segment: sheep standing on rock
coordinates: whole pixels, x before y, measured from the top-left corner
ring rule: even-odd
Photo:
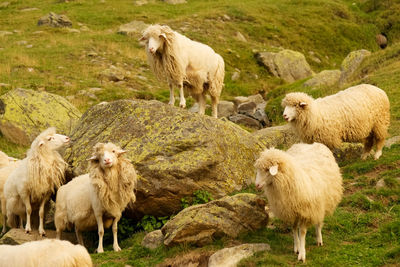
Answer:
[[[92,262],[91,257],[85,248],[79,245],[73,245],[68,241],[64,241],[52,239],[45,239],[38,241],[33,241],[18,245],[0,245],[0,267],[8,267],[12,266],[27,267],[48,267],[52,266],[57,267],[92,267]]]
[[[289,93],[282,101],[282,105],[284,109],[283,117],[292,125],[303,142],[309,143],[318,142],[325,144],[331,149],[340,147],[342,141],[349,142],[363,142],[365,147],[361,158],[365,159],[370,153],[373,145],[376,144],[376,151],[374,157],[376,160],[382,155],[382,151],[390,122],[390,105],[388,97],[384,91],[372,85],[362,84],[347,89],[326,97],[315,99],[304,93]]]
[[[113,247],[114,251],[120,251],[117,236],[117,224],[122,215],[122,211],[126,208],[129,203],[135,202],[136,198],[134,192],[136,186],[137,178],[135,170],[131,162],[122,156],[126,152],[112,143],[103,144],[99,143],[95,145],[93,155],[90,159],[89,168],[89,174],[78,176],[58,190],[56,201],[55,224],[57,231],[57,238],[60,239],[62,231],[74,224],[77,238],[79,243],[83,246],[83,240],[81,234],[81,230],[89,230],[98,228],[99,242],[97,250],[98,253],[103,252],[103,241],[104,227],[108,228],[112,222],[113,242]]]
[[[210,47],[206,45],[192,40],[172,30],[169,26],[151,25],[144,31],[140,41],[144,41],[149,64],[151,69],[159,80],[167,80],[170,90],[170,99],[169,104],[174,105],[175,100],[173,86],[179,87],[180,103],[180,107],[186,107],[186,102],[183,91],[184,87],[188,89],[190,93],[199,104],[199,114],[205,114],[206,97],[206,93],[210,94],[212,102],[212,116],[217,118],[217,108],[220,96],[223,86],[225,72],[223,58]]]
[[[338,166],[332,153],[325,145],[318,143],[313,144],[295,144],[286,152],[275,149],[268,149],[263,152],[255,164],[257,174],[255,183],[258,190],[263,188],[268,200],[268,204],[272,211],[277,217],[293,226],[294,246],[294,252],[299,253],[298,260],[305,261],[306,256],[305,245],[305,238],[308,226],[316,225],[317,244],[323,246],[321,230],[325,216],[333,213],[342,196],[342,177]]]
[[[23,217],[25,214],[20,214],[21,206],[25,206],[26,218],[26,225],[25,230],[27,233],[31,232],[31,218],[32,208],[39,205],[39,235],[45,235],[43,223],[44,217],[44,208],[52,193],[61,186],[64,181],[67,164],[60,155],[57,150],[69,144],[70,138],[64,135],[56,134],[56,129],[52,127],[44,131],[33,141],[30,149],[27,153],[27,157],[20,162],[18,166],[9,176],[4,186],[4,195],[6,202],[7,217],[10,225],[10,220],[16,215]]]

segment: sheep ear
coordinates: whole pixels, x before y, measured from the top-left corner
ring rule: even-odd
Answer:
[[[307,103],[303,102],[302,102],[298,105],[303,108],[307,106]]]
[[[44,141],[40,141],[38,145],[40,148],[43,144],[44,146]]]
[[[167,37],[165,33],[161,33],[159,36],[160,38],[167,39]]]
[[[270,166],[269,171],[272,176],[275,176],[278,172],[278,165],[275,165],[271,167]]]
[[[147,37],[143,36],[137,41],[141,41],[139,42],[144,41],[147,39],[145,38]]]
[[[93,156],[88,159],[87,160],[87,161],[96,160],[97,158],[95,155]]]
[[[117,154],[118,156],[123,154],[127,152],[126,150],[121,150],[123,149],[119,150],[118,149]]]

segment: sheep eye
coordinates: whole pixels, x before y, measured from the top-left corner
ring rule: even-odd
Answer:
[[[115,153],[117,151],[114,150],[111,152]]]

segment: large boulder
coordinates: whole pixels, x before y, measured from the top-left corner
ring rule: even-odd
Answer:
[[[306,78],[312,75],[313,73],[305,57],[302,53],[295,51],[285,49],[276,53],[274,52],[261,52],[256,54],[256,57],[259,63],[260,64],[266,67],[269,72],[273,75],[280,78],[289,83],[302,79]]]
[[[65,134],[69,134],[71,130],[79,119],[81,114],[74,106],[61,96],[49,93],[23,89],[19,88],[8,92],[0,97],[0,130],[6,138],[15,143],[28,146],[40,132],[51,126],[56,127],[58,132]]]
[[[327,86],[327,87],[337,85],[339,81],[341,75],[341,71],[339,70],[324,70],[317,74],[312,78],[304,83],[304,86],[316,88],[320,87]]]
[[[216,198],[224,196],[232,191],[239,190],[254,178],[254,161],[262,147],[248,132],[231,123],[215,119],[209,116],[200,115],[156,101],[134,100],[120,100],[109,103],[101,103],[91,108],[84,114],[71,135],[73,145],[65,152],[65,159],[71,165],[75,175],[87,172],[87,160],[91,155],[93,146],[98,142],[113,142],[121,146],[128,151],[126,155],[134,164],[140,178],[136,192],[137,200],[132,211],[139,216],[146,214],[158,216],[169,215],[175,213],[181,209],[181,198],[192,195],[195,190],[205,190],[209,192]]]
[[[218,238],[224,236],[235,238],[240,234],[247,231],[259,229],[267,224],[268,220],[268,216],[265,210],[265,202],[254,194],[245,193],[232,196],[227,196],[223,198],[204,204],[192,206],[185,209],[179,213],[164,225],[161,230],[164,235],[164,245],[169,246],[186,243],[201,246],[212,242],[213,238]]]
[[[343,61],[341,65],[341,75],[339,81],[339,86],[346,84],[357,69],[366,57],[368,57],[371,53],[370,51],[362,49],[363,50],[359,50],[355,51],[349,53]]]
[[[72,23],[70,19],[65,15],[59,15],[53,12],[50,12],[50,13],[44,16],[39,19],[38,24],[39,26],[44,25],[50,26],[53,27],[72,27]]]

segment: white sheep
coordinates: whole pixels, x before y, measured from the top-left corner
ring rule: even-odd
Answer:
[[[27,267],[47,267],[51,266],[64,267],[93,267],[90,255],[84,247],[80,245],[73,245],[68,241],[64,241],[53,239],[44,239],[39,241],[33,241],[18,245],[0,245],[0,267],[8,267],[12,266]]]
[[[43,223],[44,215],[44,208],[51,195],[57,188],[61,186],[64,181],[67,164],[60,155],[57,150],[69,144],[70,140],[68,136],[57,134],[55,128],[51,127],[44,131],[32,142],[30,150],[27,153],[27,157],[22,160],[19,165],[9,176],[4,186],[4,196],[6,199],[7,218],[10,225],[10,220],[16,215],[23,217],[25,214],[21,212],[21,206],[25,206],[26,222],[25,230],[27,233],[31,232],[31,218],[32,208],[39,206],[39,233],[41,236],[45,235]]]
[[[169,26],[163,25],[151,25],[144,31],[140,41],[145,42],[146,51],[150,67],[158,79],[163,80],[167,80],[170,90],[170,99],[169,104],[173,106],[175,102],[173,86],[179,87],[180,103],[180,107],[186,107],[186,102],[183,89],[187,88],[193,97],[199,104],[199,114],[205,114],[206,97],[206,93],[210,94],[212,102],[212,116],[217,118],[217,108],[224,81],[225,67],[223,58],[210,47],[206,45],[192,40],[172,30]]]
[[[89,169],[89,174],[82,175],[75,178],[65,185],[61,186],[57,193],[55,217],[55,224],[57,232],[57,238],[61,239],[61,233],[64,229],[69,228],[74,225],[77,238],[79,243],[83,246],[83,240],[81,235],[81,231],[98,228],[99,242],[97,250],[98,253],[103,252],[103,241],[104,227],[108,228],[112,222],[113,242],[113,247],[114,251],[120,251],[117,236],[117,224],[122,215],[122,212],[131,201],[133,203],[136,199],[134,192],[136,185],[137,178],[135,170],[131,162],[122,156],[126,152],[112,143],[103,144],[98,142],[94,148],[93,156],[90,158]]]
[[[363,160],[369,155],[373,145],[376,144],[376,151],[374,157],[376,160],[382,155],[382,151],[390,122],[390,105],[388,97],[384,91],[374,86],[366,84],[361,84],[347,89],[326,97],[315,99],[304,93],[290,93],[281,101],[284,108],[283,117],[292,125],[303,142],[309,143],[318,142],[325,144],[330,148],[337,148],[341,145],[342,141],[349,142],[364,142],[364,148],[362,156]]]
[[[6,203],[6,199],[4,195],[4,186],[6,182],[8,177],[11,173],[13,171],[16,169],[20,162],[21,161],[16,161],[12,160],[5,166],[0,169],[0,193],[1,211],[3,219],[2,226],[3,226],[1,234],[4,234],[6,231]],[[20,227],[24,228],[23,227],[22,222],[23,217],[20,217]],[[22,214],[24,211],[24,207],[22,207]],[[10,227],[15,227],[13,223]]]
[[[333,213],[342,196],[342,177],[338,166],[332,153],[325,145],[318,143],[312,144],[295,144],[290,149],[285,152],[277,149],[266,149],[257,160],[255,164],[257,172],[256,180],[255,184],[258,189],[263,189],[267,197],[269,206],[274,214],[283,221],[293,225],[294,247],[294,252],[299,253],[298,260],[305,261],[306,256],[305,245],[305,238],[308,226],[316,225],[317,244],[322,246],[323,243],[321,231],[323,224],[324,217]]]

